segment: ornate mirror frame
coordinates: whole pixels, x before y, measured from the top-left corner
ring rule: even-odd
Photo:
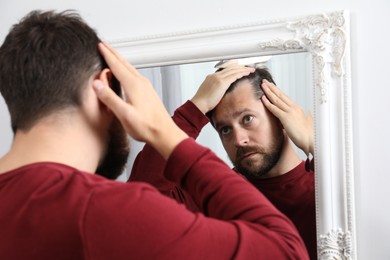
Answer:
[[[243,57],[281,54],[299,52],[311,52],[313,62],[313,86],[314,90],[313,111],[315,126],[315,168],[316,210],[318,253],[319,259],[356,259],[356,233],[355,224],[352,131],[350,64],[349,11],[338,11],[289,19],[273,20],[250,24],[236,25],[219,28],[209,28],[192,31],[147,36],[133,39],[124,39],[111,42],[132,64],[139,68],[227,59]]]

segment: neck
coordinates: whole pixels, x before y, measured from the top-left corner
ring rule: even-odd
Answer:
[[[92,131],[91,127],[87,126],[83,121],[76,117],[69,120],[54,120],[54,122],[50,120],[42,120],[27,132],[18,131],[15,135],[11,149],[4,157],[0,159],[0,173],[4,172],[29,164],[39,162],[52,162],[64,164],[78,169],[84,171],[93,173],[96,170],[103,148],[96,131]]]

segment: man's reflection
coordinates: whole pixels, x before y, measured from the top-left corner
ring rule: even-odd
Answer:
[[[257,68],[255,72],[248,74],[243,65],[231,64],[225,68],[207,76],[194,97],[176,110],[173,118],[177,125],[192,137],[196,138],[204,126],[210,121],[218,133],[225,149],[237,172],[242,175],[255,186],[282,212],[292,220],[302,237],[312,259],[316,259],[317,252],[316,241],[315,206],[314,175],[312,162],[302,161],[292,146],[291,141],[308,155],[313,153],[313,124],[311,116],[306,116],[301,108],[290,99],[275,85],[271,75],[266,69]],[[195,212],[197,207],[181,188],[177,187],[165,180],[162,174],[164,163],[153,150],[145,148],[138,156],[131,174],[129,181],[147,181],[160,188],[161,192],[176,199]],[[149,175],[138,174],[138,169],[149,169]],[[152,166],[149,161],[154,161]]]

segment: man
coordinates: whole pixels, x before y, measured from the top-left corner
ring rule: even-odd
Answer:
[[[237,65],[230,65],[222,70],[208,76],[193,98],[175,111],[173,119],[191,137],[196,138],[209,119],[219,135],[225,149],[237,172],[242,175],[268,198],[279,210],[291,219],[298,229],[308,249],[311,259],[317,259],[316,238],[314,174],[311,163],[306,164],[299,157],[290,143],[290,139],[308,155],[313,153],[313,124],[310,116],[306,116],[300,107],[293,102],[276,87],[270,73],[264,69],[257,69],[254,73],[244,76],[237,72]],[[150,146],[145,146],[144,150],[137,157],[130,177],[131,181],[142,180],[156,185],[162,193],[175,198],[193,211],[198,211],[196,205],[186,193],[174,184],[164,179],[161,173],[164,163]],[[147,166],[145,162],[147,157],[162,163]],[[148,174],[139,175],[138,171],[147,167],[149,168]]]
[[[100,42],[95,32],[74,13],[34,12],[29,14],[11,29],[0,49],[0,89],[10,112],[14,139],[10,151],[0,159],[0,259],[242,259],[308,259],[304,245],[290,220],[278,212],[269,201],[230,169],[209,150],[198,145],[175,125],[147,79],[143,77],[114,50],[107,44]],[[160,194],[157,189],[146,183],[119,183],[92,173],[97,172],[112,179],[122,171],[128,150],[126,133],[153,147],[166,162],[165,177],[188,193],[203,213],[194,214],[175,201]],[[114,78],[118,79],[124,92],[125,100],[118,96],[122,89],[116,87]],[[240,69],[243,76],[252,73],[252,69]]]

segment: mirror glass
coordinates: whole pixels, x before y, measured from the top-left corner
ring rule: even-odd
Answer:
[[[172,116],[174,110],[192,98],[208,74],[210,74],[216,71],[215,66],[220,60],[212,61],[184,64],[173,65],[138,69],[142,74],[150,80],[163,101],[165,106]],[[263,57],[264,62],[256,63],[256,66],[265,67],[269,70],[279,88],[290,97],[293,101],[301,106],[306,113],[313,111],[313,77],[312,54],[308,52],[299,52],[301,53],[282,54]],[[197,140],[200,144],[208,147],[212,150],[222,159],[232,167],[232,165],[224,149],[217,133],[209,123],[202,130]],[[142,149],[143,143],[132,141],[132,152],[129,161],[129,168],[133,164],[134,158],[140,149]],[[303,152],[296,148],[302,159],[305,160],[306,156]],[[129,176],[131,169],[128,169],[127,176]]]

